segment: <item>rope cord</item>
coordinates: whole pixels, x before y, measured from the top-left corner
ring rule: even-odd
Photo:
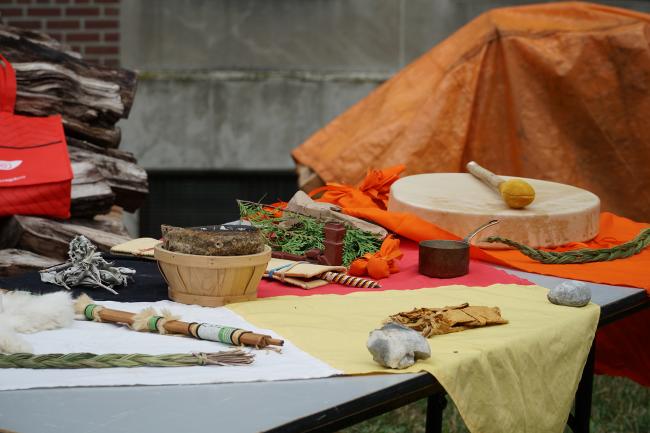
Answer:
[[[496,236],[489,237],[481,241],[492,243],[498,242],[517,249],[522,253],[532,259],[545,264],[573,264],[593,262],[609,261],[626,258],[639,253],[650,244],[650,228],[646,228],[639,233],[635,238],[629,241],[611,248],[597,249],[587,249],[559,252],[546,251],[533,248],[509,239]]]

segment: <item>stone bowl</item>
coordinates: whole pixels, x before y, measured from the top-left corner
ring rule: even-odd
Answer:
[[[210,307],[222,306],[229,303],[253,300],[257,298],[257,288],[271,257],[271,248],[266,245],[261,253],[247,255],[229,256],[212,256],[187,254],[169,251],[159,245],[154,248],[154,255],[157,261],[160,271],[168,285],[170,299],[185,304],[194,304]]]

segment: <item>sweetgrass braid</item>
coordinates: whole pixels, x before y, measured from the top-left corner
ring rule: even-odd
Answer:
[[[252,363],[254,355],[241,350],[233,350],[209,353],[170,354],[158,355],[136,354],[97,354],[89,353],[47,354],[36,355],[28,353],[0,354],[0,368],[58,369],[133,367],[172,367],[218,365],[242,365]]]
[[[558,252],[545,251],[533,248],[509,239],[496,236],[492,236],[482,240],[483,242],[496,243],[494,242],[502,243],[517,249],[522,253],[534,260],[538,261],[545,264],[573,264],[593,262],[609,261],[626,258],[639,253],[650,244],[650,228],[645,228],[632,240],[611,248],[597,249],[586,249]]]

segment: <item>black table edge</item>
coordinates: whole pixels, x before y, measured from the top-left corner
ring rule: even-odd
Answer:
[[[601,308],[601,312],[598,325],[600,327],[609,324],[638,311],[642,310],[650,306],[650,297],[647,292],[644,290],[630,296],[607,305]]]
[[[270,433],[287,432],[305,432],[316,433],[333,432],[414,402],[437,393],[444,393],[445,391],[436,379],[430,373],[422,373],[406,381],[316,413],[308,415],[266,431]]]

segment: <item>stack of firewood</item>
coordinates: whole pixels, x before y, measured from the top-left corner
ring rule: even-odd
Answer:
[[[116,124],[120,119],[128,117],[136,92],[136,75],[133,71],[101,67],[85,61],[67,47],[43,34],[0,25],[0,52],[15,67],[17,84],[16,114],[31,116],[58,114],[62,116],[73,173],[71,207],[72,219],[65,221],[18,215],[0,220],[0,275],[9,275],[62,262],[67,256],[68,242],[76,235],[83,234],[103,250],[130,239],[122,222],[122,210],[133,212],[141,206],[148,193],[147,173],[138,164],[132,154],[118,149],[121,139],[120,129]]]

